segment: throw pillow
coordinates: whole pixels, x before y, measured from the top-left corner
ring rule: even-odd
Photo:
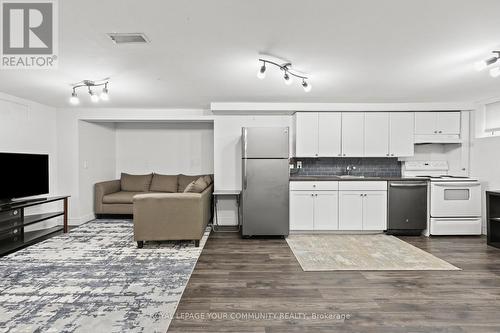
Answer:
[[[185,188],[184,193],[200,193],[202,192],[209,186],[204,179],[204,177],[199,177],[197,180],[192,182]]]
[[[181,193],[184,192],[185,188],[192,182],[197,180],[200,176],[201,175],[195,175],[193,176],[180,174],[178,177],[178,187],[177,192]]]

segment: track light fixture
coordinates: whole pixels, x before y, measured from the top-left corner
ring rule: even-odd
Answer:
[[[108,90],[109,78],[98,81],[84,80],[73,85],[72,89],[72,93],[69,102],[73,105],[78,105],[80,102],[79,98],[76,92],[77,88],[86,87],[90,96],[90,100],[94,103],[96,103],[100,100],[107,101],[109,100],[109,92]],[[104,86],[100,95],[97,94],[93,89],[97,87],[102,87],[100,86]]]
[[[479,61],[475,63],[475,66],[476,70],[481,71],[485,69],[489,66],[497,62],[500,58],[500,51],[492,51],[493,54],[495,54],[495,56],[488,58],[489,59]]]
[[[284,72],[283,77],[284,83],[287,85],[292,85],[294,77],[302,80],[302,86],[305,92],[310,92],[312,88],[311,84],[306,81],[310,79],[306,76],[302,75],[291,69],[292,64],[289,62],[283,64],[279,64],[273,61],[261,58],[259,58],[259,62],[262,64],[257,73],[257,76],[260,80],[265,78],[266,67],[267,63],[275,66]]]

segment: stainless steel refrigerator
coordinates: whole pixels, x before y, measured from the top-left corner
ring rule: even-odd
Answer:
[[[289,127],[243,127],[242,132],[242,222],[242,237],[259,236],[284,236],[289,234]]]

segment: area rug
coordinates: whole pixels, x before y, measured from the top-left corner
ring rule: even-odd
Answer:
[[[304,271],[358,270],[460,270],[460,269],[437,257],[395,237],[383,234],[359,235],[328,235],[292,235],[287,238],[288,244]]]
[[[183,292],[210,232],[208,227],[200,243],[200,247],[196,248],[193,242],[146,242],[143,249],[137,249],[133,237],[133,225],[131,220],[96,220],[74,229],[69,234],[57,236],[7,256],[0,259],[0,332],[134,332],[166,332]]]

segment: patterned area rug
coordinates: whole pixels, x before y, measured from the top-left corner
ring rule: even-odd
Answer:
[[[288,244],[304,271],[358,270],[458,270],[460,269],[439,258],[393,236],[381,234],[369,235],[330,235],[292,235],[287,238]]]
[[[133,237],[133,225],[131,220],[96,220],[74,229],[68,234],[55,237],[0,259],[0,332],[146,332],[166,332],[183,292],[210,232],[208,227],[198,249],[193,242],[146,242],[143,249],[137,249]]]

